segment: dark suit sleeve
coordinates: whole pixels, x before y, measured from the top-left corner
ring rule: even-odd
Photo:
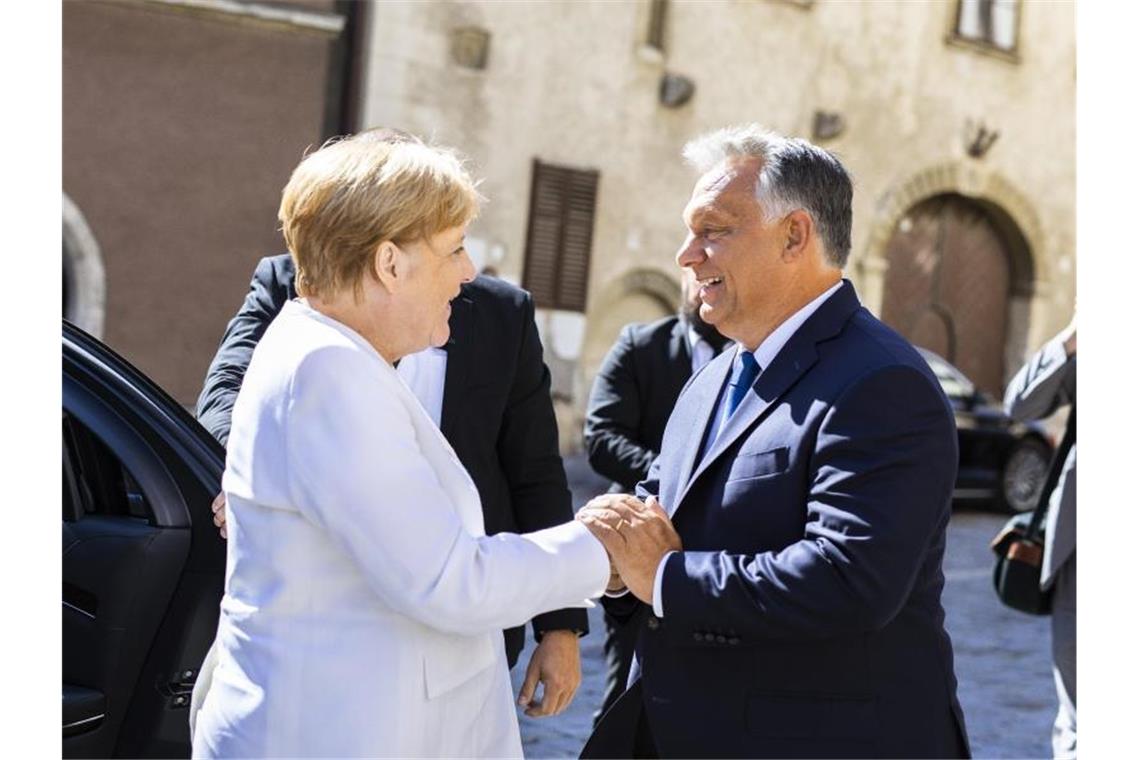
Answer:
[[[499,459],[510,488],[510,500],[520,532],[530,532],[554,526],[574,519],[569,489],[558,446],[558,430],[550,393],[551,378],[542,356],[542,346],[535,323],[533,302],[528,294],[523,307],[523,331],[516,371],[504,413],[497,444]],[[554,630],[578,630],[584,635],[589,630],[585,609],[564,609],[538,615],[531,621],[538,640],[544,632]]]
[[[254,350],[269,324],[288,300],[287,286],[281,282],[275,269],[273,258],[267,257],[260,261],[253,276],[248,293],[239,311],[228,324],[221,343],[208,371],[204,386],[197,403],[196,418],[224,447],[230,431],[232,409]]]
[[[607,355],[594,381],[588,403],[584,436],[590,464],[596,472],[613,480],[629,491],[645,477],[657,453],[644,446],[637,440],[642,404],[634,363],[633,324],[622,329],[617,341]]]
[[[890,622],[905,604],[924,561],[930,561],[933,535],[946,526],[957,461],[957,443],[952,414],[933,380],[911,367],[893,366],[877,370],[853,383],[822,420],[813,453],[804,538],[777,552],[743,555],[705,551],[681,552],[668,557],[661,590],[664,618],[684,642],[693,629],[728,628],[746,642],[775,638],[822,638],[876,630]]]

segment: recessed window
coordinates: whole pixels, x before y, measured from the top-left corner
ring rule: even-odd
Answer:
[[[658,51],[664,52],[665,24],[667,9],[667,0],[650,0],[649,9],[649,18],[645,45]]]
[[[1020,8],[1019,0],[959,0],[954,35],[961,40],[1011,54],[1016,52],[1017,44],[1018,19]]]
[[[532,187],[523,278],[523,287],[531,292],[537,307],[581,312],[585,311],[589,268],[599,173],[594,170],[576,169],[544,163],[536,159],[533,165]]]

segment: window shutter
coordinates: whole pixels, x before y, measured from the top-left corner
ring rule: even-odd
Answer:
[[[581,312],[585,310],[598,178],[598,171],[574,169],[543,163],[536,159],[533,164],[532,187],[523,280],[523,287],[531,292],[537,307]]]

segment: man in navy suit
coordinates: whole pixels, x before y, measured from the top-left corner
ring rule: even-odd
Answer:
[[[864,309],[842,271],[850,249],[852,185],[839,160],[821,148],[750,125],[716,131],[687,144],[684,155],[701,173],[683,216],[690,233],[676,258],[701,283],[701,317],[737,343],[711,362],[686,385],[668,422],[659,456],[634,496],[601,495],[579,515],[605,543],[620,574],[606,607],[617,617],[645,612],[628,689],[601,721],[583,756],[965,757],[969,752],[941,601],[943,552],[958,457],[953,412],[926,364],[907,342]]]

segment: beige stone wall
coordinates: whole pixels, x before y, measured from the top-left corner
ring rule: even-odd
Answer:
[[[813,113],[818,109],[842,113],[847,129],[836,139],[821,143],[839,154],[856,179],[853,257],[848,271],[872,310],[881,302],[882,248],[906,208],[936,192],[952,191],[998,204],[1017,223],[1035,261],[1034,292],[1014,306],[1010,361],[1031,350],[1068,322],[1075,291],[1075,12],[1070,2],[1022,2],[1017,62],[947,42],[956,2],[816,2],[808,6],[775,0],[670,3],[663,56],[648,55],[642,46],[649,16],[646,2],[497,2],[379,3],[372,9],[363,110],[365,124],[392,124],[456,145],[472,157],[490,202],[472,231],[481,257],[515,282],[522,275],[532,159],[601,170],[587,312],[582,324],[571,315],[541,316],[549,359],[568,406],[560,410],[565,446],[577,445],[577,421],[595,370],[623,321],[652,318],[664,312],[660,298],[624,294],[620,284],[632,274],[677,276],[673,255],[684,234],[680,214],[694,178],[678,157],[683,142],[706,129],[753,120],[785,133],[810,137]],[[492,33],[487,67],[479,72],[453,64],[449,50],[452,29],[476,25]],[[671,110],[658,104],[658,81],[665,70],[693,79],[697,92],[687,105]],[[966,156],[963,133],[970,118],[1002,133],[981,160]]]

